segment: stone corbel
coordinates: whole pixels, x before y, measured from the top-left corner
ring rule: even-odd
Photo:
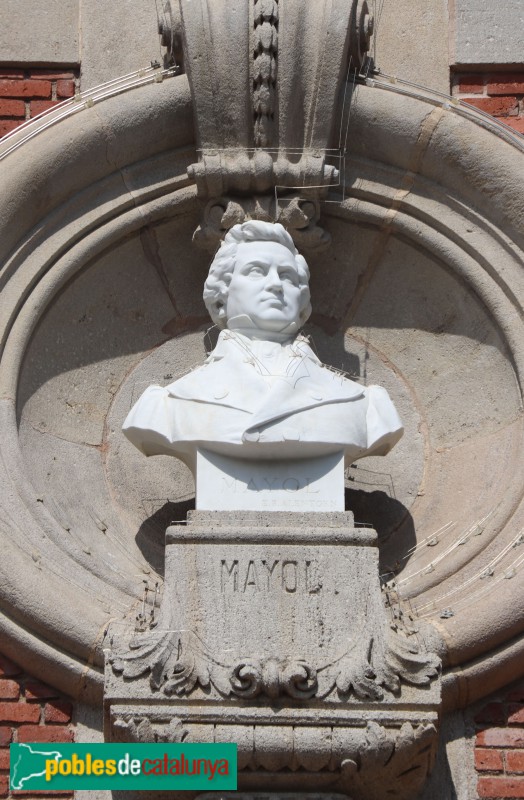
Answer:
[[[199,161],[188,168],[189,175],[196,183],[198,196],[204,200],[215,200],[225,208],[232,197],[239,203],[246,203],[243,219],[250,218],[250,204],[265,196],[278,198],[269,215],[269,221],[281,221],[293,235],[307,227],[307,235],[298,234],[297,245],[302,249],[317,249],[329,243],[329,237],[308,224],[297,224],[279,211],[280,197],[311,201],[317,207],[329,188],[339,182],[340,143],[334,130],[336,102],[341,86],[352,70],[360,71],[366,59],[373,28],[373,21],[366,0],[316,0],[311,4],[298,0],[170,0],[162,30],[162,40],[179,64],[183,61],[191,89],[196,126]],[[223,235],[228,226],[210,226],[207,218],[197,236],[200,244],[217,247],[216,233]],[[183,55],[175,53],[181,40]]]

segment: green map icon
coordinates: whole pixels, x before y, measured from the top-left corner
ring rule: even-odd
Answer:
[[[58,761],[62,756],[61,752],[45,750],[34,744],[19,744],[17,750],[17,757],[15,762],[11,764],[10,776],[11,789],[19,791],[26,788],[27,782],[35,778],[40,778],[45,776],[46,766],[46,762],[50,760]]]

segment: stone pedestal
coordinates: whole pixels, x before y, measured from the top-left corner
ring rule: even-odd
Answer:
[[[408,797],[421,787],[433,760],[440,693],[437,658],[423,651],[417,632],[401,631],[388,620],[379,584],[376,534],[372,529],[354,527],[351,513],[230,513],[191,512],[187,524],[169,527],[166,540],[166,586],[157,625],[144,633],[113,634],[106,680],[106,738],[113,740],[223,742],[238,742],[239,789],[250,791],[321,791],[349,793],[354,798]]]

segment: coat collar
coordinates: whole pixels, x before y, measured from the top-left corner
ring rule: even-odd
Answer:
[[[222,331],[216,347],[202,366],[166,387],[170,396],[180,399],[235,408],[253,415],[248,430],[312,407],[357,399],[364,395],[363,387],[321,364],[304,337],[299,336],[290,343],[282,345],[261,340],[252,340],[235,332]]]

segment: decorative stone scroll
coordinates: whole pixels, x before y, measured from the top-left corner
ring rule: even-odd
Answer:
[[[318,198],[294,194],[277,198],[274,194],[245,197],[224,196],[210,200],[205,207],[201,222],[194,235],[194,241],[201,247],[214,253],[225,235],[235,224],[240,224],[249,219],[280,223],[290,232],[298,249],[310,252],[321,252],[327,249],[331,241],[329,233],[319,225],[320,215],[320,203]]]

